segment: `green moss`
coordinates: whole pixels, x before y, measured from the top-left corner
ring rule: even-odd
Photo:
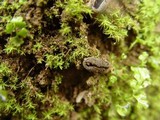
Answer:
[[[40,0],[36,3],[32,1],[13,1],[13,4],[6,0],[1,3],[0,10],[1,21],[0,30],[0,98],[0,117],[4,119],[7,117],[18,120],[21,119],[28,120],[32,119],[34,120],[43,119],[50,120],[54,119],[63,120],[69,120],[75,118],[82,120],[86,119],[95,120],[107,119],[112,120],[122,119],[123,120],[128,119],[132,120],[159,119],[160,106],[158,104],[160,96],[159,94],[159,79],[160,52],[159,32],[155,33],[155,28],[160,20],[159,14],[160,12],[160,0],[151,1],[147,0],[139,1],[129,1],[123,0],[120,6],[122,5],[121,9],[117,11],[112,9],[105,13],[95,13],[86,5],[86,1],[80,0],[70,0],[66,1],[58,0],[56,2],[51,0],[42,1]],[[106,74],[94,74],[84,70],[82,63],[83,59],[89,56],[94,56],[106,59],[111,63],[110,73]],[[80,102],[75,101],[79,95],[81,98]]]

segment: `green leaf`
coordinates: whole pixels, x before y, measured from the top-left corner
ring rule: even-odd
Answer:
[[[139,104],[146,108],[148,108],[149,107],[146,95],[147,94],[143,93],[141,94],[133,96],[135,97]]]
[[[149,56],[147,52],[143,52],[139,57],[139,60],[143,61],[147,61],[146,60],[148,57]]]
[[[10,34],[14,31],[15,27],[13,23],[8,23],[6,26],[5,32],[9,34]]]
[[[24,22],[17,22],[16,21],[15,26],[20,29],[26,27],[26,23]]]
[[[160,65],[160,56],[152,56],[150,57],[149,58],[149,62],[153,68],[158,69]],[[158,50],[158,52],[159,52],[159,51]]]
[[[11,37],[9,43],[10,44],[14,46],[18,47],[24,43],[24,41],[18,37],[16,35],[15,37]]]
[[[131,71],[132,70],[134,74],[133,73],[135,80],[132,80],[130,83],[130,84],[132,87],[138,89],[136,90],[140,89],[145,88],[151,84],[150,74],[148,69],[147,68],[139,67],[131,67]]]
[[[22,28],[18,33],[17,31],[17,35],[22,37],[26,37],[28,33],[28,30],[26,28]]]
[[[21,22],[23,21],[23,18],[21,17],[14,17],[11,21],[12,23]]]
[[[12,19],[11,22],[11,23],[15,25],[15,27],[22,28],[26,27],[26,23],[24,22],[22,17],[16,17]]]
[[[139,81],[143,81],[147,79],[150,79],[150,75],[148,69],[147,68],[137,67],[131,67],[131,69],[134,73],[134,78]]]
[[[116,110],[118,114],[124,117],[124,116],[128,115],[128,114],[130,111],[130,104],[128,102],[127,104],[123,106],[119,105],[116,105]]]
[[[9,34],[10,34],[15,31],[16,31],[17,28],[22,29],[25,29],[25,30],[22,30],[22,33],[20,31],[19,35],[20,34],[26,34],[26,31],[25,27],[26,27],[26,23],[24,22],[22,17],[16,17],[14,18],[6,25],[5,32]]]

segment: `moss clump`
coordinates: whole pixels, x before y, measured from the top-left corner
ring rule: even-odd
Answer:
[[[159,77],[160,63],[159,61],[160,57],[159,27],[155,28],[160,20],[159,14],[160,12],[160,4],[159,0],[153,1],[145,0],[141,1],[139,0],[131,1],[123,0],[119,2],[116,0],[109,2],[112,6],[107,8],[105,13],[95,13],[85,4],[89,1],[77,0],[70,0],[66,1],[60,0],[54,1],[50,0],[26,1],[21,1],[13,0],[12,2],[5,0],[0,3],[0,54],[0,118],[5,119],[13,119],[36,120],[40,119],[53,120],[64,120],[69,119],[82,120],[86,119],[95,120],[110,119],[108,120],[129,119],[133,120],[138,119],[158,119],[160,110],[158,93],[159,89]],[[85,70],[82,65],[83,59],[89,56],[99,57],[103,59],[107,59],[111,64],[111,72],[107,74],[97,74],[91,73]],[[114,6],[118,8],[113,10]]]

